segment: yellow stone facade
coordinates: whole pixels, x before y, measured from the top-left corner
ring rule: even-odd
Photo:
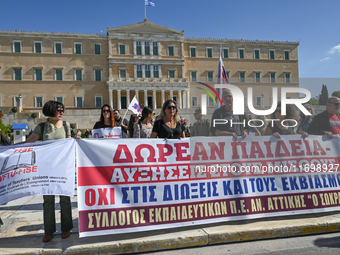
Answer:
[[[167,98],[175,97],[181,109],[195,108],[201,105],[201,96],[204,91],[198,88],[203,86],[196,82],[202,82],[213,86],[216,82],[220,45],[222,49],[222,55],[225,68],[229,75],[230,83],[240,87],[246,96],[248,87],[253,87],[254,96],[253,100],[254,106],[261,107],[271,106],[271,87],[294,87],[298,87],[298,42],[278,42],[274,41],[184,38],[184,31],[178,31],[152,23],[146,19],[141,23],[120,27],[107,29],[107,34],[81,34],[11,31],[0,31],[0,107],[18,107],[19,93],[22,97],[23,110],[38,111],[47,100],[62,100],[67,109],[97,109],[106,102],[116,108],[125,109],[136,94],[141,106],[148,105],[158,109]],[[214,106],[208,96],[208,105],[212,110]]]

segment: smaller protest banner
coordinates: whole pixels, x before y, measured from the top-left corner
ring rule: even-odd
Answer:
[[[121,138],[122,136],[122,134],[121,127],[115,127],[113,128],[104,128],[92,130],[92,137],[95,138]]]

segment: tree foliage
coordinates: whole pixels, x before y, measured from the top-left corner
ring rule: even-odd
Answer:
[[[321,93],[319,99],[319,105],[326,105],[327,103],[328,98],[329,98],[328,94],[328,90],[326,85],[323,84],[322,87]]]
[[[340,91],[334,91],[332,94],[332,96],[335,96],[340,98]]]
[[[8,135],[11,133],[11,126],[8,124],[7,126],[2,123],[2,119],[3,115],[2,111],[0,111],[0,127],[1,131],[3,134]]]

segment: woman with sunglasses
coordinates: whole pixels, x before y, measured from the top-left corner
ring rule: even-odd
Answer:
[[[303,106],[312,114],[308,116],[306,116],[301,110],[300,113],[300,117],[299,124],[297,129],[299,134],[302,134],[307,131],[308,128],[314,117],[314,110],[312,106],[313,105],[307,104]]]
[[[153,120],[155,116],[155,113],[152,109],[148,107],[144,107],[142,111],[142,116],[139,122],[135,127],[134,132],[134,138],[150,138],[153,128]]]
[[[41,136],[43,141],[60,139],[67,138],[71,138],[71,131],[70,124],[67,122],[62,120],[64,112],[64,106],[62,103],[55,101],[48,101],[43,107],[43,114],[49,117],[46,122],[41,123],[37,125],[33,132],[28,138],[25,142],[29,143],[36,142]],[[56,231],[55,208],[55,195],[44,195],[43,210],[44,225],[45,235],[43,238],[43,242],[49,242],[52,238],[53,233]],[[72,206],[71,207],[70,197],[60,195],[61,221],[61,229],[62,233],[61,237],[64,239],[70,237],[70,231],[73,227],[72,216],[71,212]]]
[[[114,117],[113,110],[111,106],[107,104],[104,104],[101,109],[101,113],[100,120],[97,122],[95,124],[93,128],[94,129],[108,128],[112,128],[116,126]]]
[[[291,127],[298,122],[290,121],[284,121],[285,119],[296,120],[296,115],[292,105],[286,105],[286,115],[281,115],[281,102],[278,102],[276,110],[271,115],[269,119],[279,119],[274,121],[269,122],[265,132],[265,135],[272,135],[277,138],[281,138],[281,134],[282,135],[296,134],[296,131],[294,127]],[[281,124],[283,123],[284,125]]]
[[[177,106],[175,101],[170,99],[165,102],[164,102],[159,118],[154,124],[151,136],[150,138],[154,138],[159,137],[157,138],[176,139],[185,138],[185,129],[184,125],[180,122],[180,118],[178,115],[178,111]]]

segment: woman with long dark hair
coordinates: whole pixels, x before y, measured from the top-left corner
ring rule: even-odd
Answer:
[[[33,132],[28,138],[26,142],[29,143],[36,142],[41,136],[43,141],[60,139],[67,138],[71,138],[71,130],[69,122],[62,121],[64,111],[64,106],[62,103],[55,101],[48,101],[43,107],[43,114],[49,117],[48,120],[37,125]],[[44,225],[45,235],[43,238],[43,242],[49,242],[52,238],[53,233],[56,231],[55,208],[55,195],[44,195],[43,211]],[[64,239],[70,237],[70,231],[73,227],[70,197],[60,195],[61,221],[61,229],[62,233],[61,237]]]
[[[134,138],[150,138],[152,131],[153,127],[153,123],[152,122],[155,116],[155,113],[153,109],[148,107],[144,107],[142,111],[142,116],[140,120],[135,127],[134,132]]]
[[[180,122],[180,117],[178,116],[178,112],[177,105],[176,101],[170,99],[166,101],[165,101],[162,107],[162,109],[159,118],[154,124],[151,136],[151,138],[157,138],[176,139],[185,138],[185,129],[184,125]]]
[[[106,104],[104,104],[101,109],[101,113],[100,120],[97,122],[95,124],[93,128],[93,129],[108,128],[112,128],[116,126],[112,107],[110,105]]]
[[[128,130],[128,138],[133,138],[134,130],[135,126],[138,122],[139,118],[137,114],[131,114],[130,119],[127,130]]]

